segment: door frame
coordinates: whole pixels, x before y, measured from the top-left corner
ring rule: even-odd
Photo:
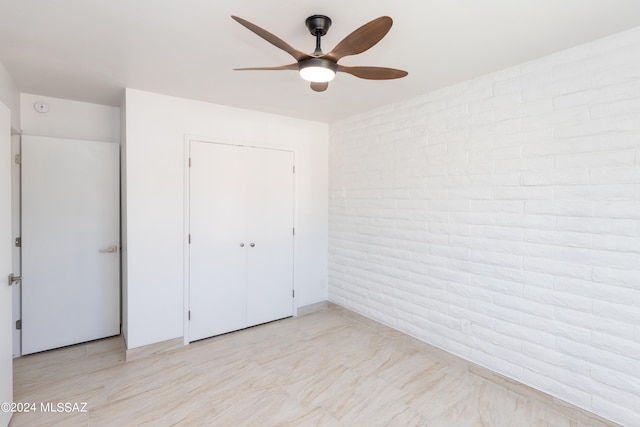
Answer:
[[[11,161],[12,168],[11,173],[12,209],[12,239],[21,238],[21,166],[20,162],[22,133],[11,128]],[[22,309],[21,302],[21,283],[19,282],[12,285],[12,297],[13,315],[12,319],[13,333],[13,358],[22,357],[21,342],[22,335],[20,329],[16,328],[17,323],[21,318],[21,313]],[[21,264],[21,247],[14,242],[12,252],[13,273],[20,276],[22,271]]]
[[[184,135],[184,156],[183,160],[184,178],[184,197],[183,201],[184,215],[183,238],[183,344],[187,346],[190,342],[189,315],[190,285],[190,246],[189,242],[190,220],[190,167],[189,163],[191,142],[200,142],[260,149],[266,149],[293,152],[294,169],[296,165],[297,151],[295,146],[274,144],[267,141],[244,140],[226,137],[215,137],[196,135]],[[293,239],[293,289],[294,295],[292,299],[293,309],[293,317],[297,317],[298,307],[298,273],[296,236],[294,234]],[[297,174],[293,172],[293,228],[297,228]]]

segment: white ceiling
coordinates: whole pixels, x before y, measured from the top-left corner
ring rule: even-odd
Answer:
[[[0,59],[22,92],[118,106],[123,88],[127,87],[233,106],[328,122],[495,71],[640,25],[640,1],[634,0],[328,0],[164,0],[0,0]],[[394,18],[394,26],[382,41],[365,53],[341,59],[341,64],[385,66],[409,71],[409,77],[388,81],[362,80],[340,72],[326,92],[316,93],[293,71],[231,71],[238,67],[284,65],[295,61],[289,56],[230,19],[231,14],[242,17],[275,34],[300,50],[312,52],[315,42],[303,23],[307,16],[324,13],[333,19],[333,25],[323,40],[323,50],[327,52],[344,37],[362,24],[383,15]]]

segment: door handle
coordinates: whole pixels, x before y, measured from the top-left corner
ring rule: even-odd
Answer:
[[[240,243],[240,247],[242,248],[246,245],[244,243]]]
[[[8,277],[8,285],[11,286],[16,283],[21,282],[22,278],[20,275],[18,275],[10,274]]]
[[[255,243],[251,242],[250,245],[250,247],[255,247]]]
[[[100,253],[117,253],[118,251],[118,247],[117,245],[113,245],[99,250]]]

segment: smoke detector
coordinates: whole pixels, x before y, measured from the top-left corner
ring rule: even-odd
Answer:
[[[34,108],[37,112],[42,113],[47,113],[49,110],[49,105],[43,102],[39,101],[34,103]]]

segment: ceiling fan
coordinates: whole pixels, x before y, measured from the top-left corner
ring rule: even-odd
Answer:
[[[360,66],[346,66],[338,64],[339,60],[344,57],[361,53],[372,47],[382,39],[390,29],[393,22],[389,16],[383,16],[373,20],[355,30],[347,36],[331,51],[325,54],[321,49],[321,37],[326,34],[332,22],[329,17],[322,15],[314,15],[307,18],[305,23],[310,32],[316,39],[316,48],[312,54],[307,54],[296,49],[275,35],[248,21],[236,16],[232,16],[233,19],[248,29],[272,44],[290,54],[297,62],[283,66],[240,68],[234,70],[294,70],[299,71],[301,77],[310,82],[311,89],[317,92],[325,91],[328,87],[328,82],[332,80],[337,72],[345,72],[360,78],[374,80],[384,80],[405,77],[408,73],[402,70],[382,67]]]

